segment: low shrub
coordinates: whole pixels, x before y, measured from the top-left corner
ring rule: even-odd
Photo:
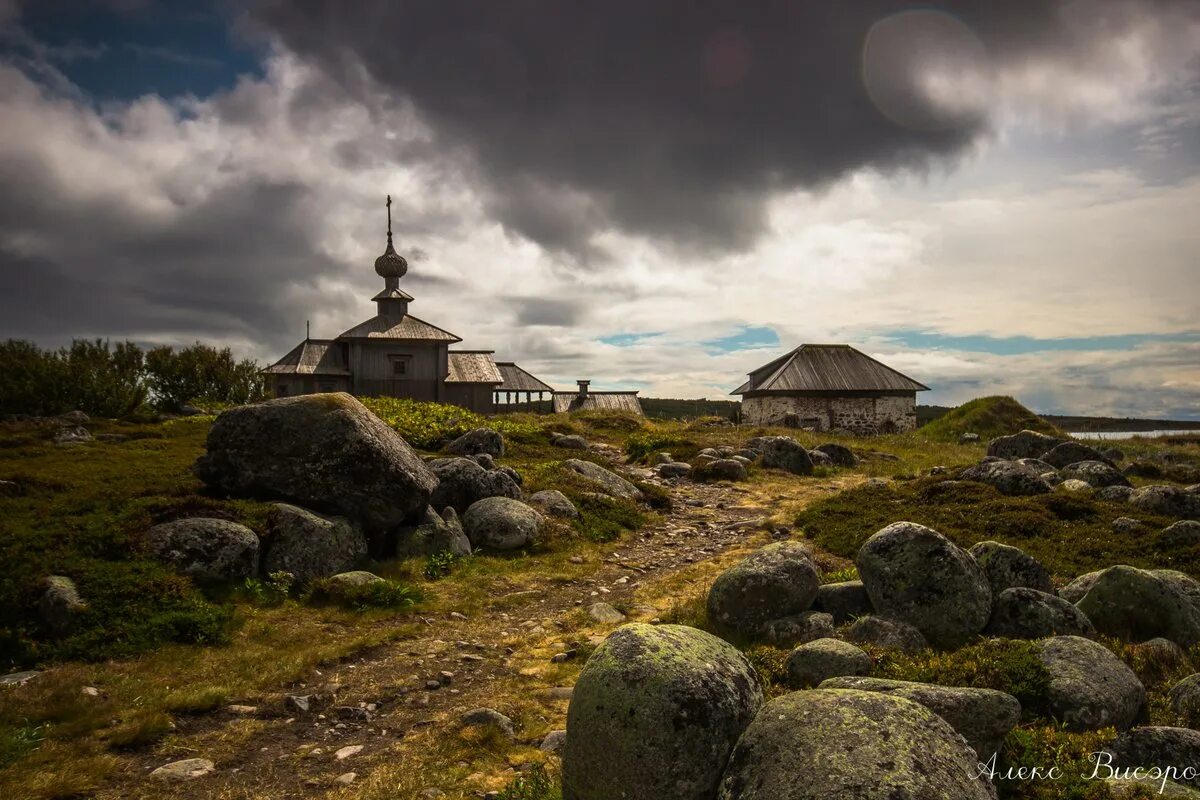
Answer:
[[[399,433],[412,446],[426,450],[438,450],[454,439],[474,429],[484,427],[493,429],[506,436],[520,439],[535,438],[543,434],[537,426],[520,418],[498,417],[489,419],[459,406],[387,397],[360,398],[368,409]]]
[[[361,611],[373,609],[402,609],[412,607],[423,599],[420,590],[413,586],[385,579],[357,586],[346,586],[337,584],[325,579],[312,582],[309,591],[309,600],[314,603],[339,605],[346,608]]]
[[[641,433],[636,433],[628,437],[625,447],[625,451],[630,461],[639,462],[658,452],[669,451],[677,459],[686,460],[695,454],[701,448],[692,440],[675,434],[650,431]]]

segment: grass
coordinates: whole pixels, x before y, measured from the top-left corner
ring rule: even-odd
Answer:
[[[956,441],[961,434],[971,432],[978,434],[984,440],[1017,432],[1021,430],[1032,430],[1054,436],[1066,436],[1062,432],[1011,397],[1005,396],[992,396],[972,400],[951,410],[942,416],[919,429],[928,438],[943,441]]]

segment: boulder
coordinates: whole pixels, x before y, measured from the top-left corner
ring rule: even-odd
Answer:
[[[810,559],[808,549],[797,543],[784,541],[765,546],[718,576],[708,594],[707,607],[710,619],[723,630],[752,638],[760,635],[766,624],[772,620],[792,616],[808,610],[817,594],[819,583],[819,573]]]
[[[686,477],[691,473],[692,469],[691,465],[684,462],[671,462],[659,464],[656,468],[656,472],[660,478],[679,478]]]
[[[1064,479],[1055,484],[1056,490],[1065,492],[1078,493],[1090,495],[1093,491],[1093,487],[1084,480],[1074,479]]]
[[[212,773],[215,769],[215,764],[211,760],[200,758],[189,758],[171,762],[157,768],[150,772],[150,777],[157,780],[175,782],[190,781]]]
[[[1132,495],[1134,490],[1128,486],[1114,485],[1116,486],[1107,486],[1097,489],[1094,495],[1096,499],[1117,503],[1126,503]]]
[[[715,460],[696,469],[695,477],[700,480],[718,480],[741,481],[747,478],[747,470],[745,465],[739,461],[731,458],[723,458]]]
[[[1119,768],[1156,767],[1160,768],[1173,767],[1180,772],[1176,776],[1180,783],[1200,788],[1200,731],[1184,728],[1157,726],[1136,727],[1123,733],[1104,750],[1112,756],[1112,764]],[[1186,767],[1193,767],[1189,776],[1181,774]]]
[[[835,633],[832,615],[818,611],[806,611],[799,614],[772,620],[765,624],[759,637],[765,642],[781,648],[793,647],[799,644],[823,638],[833,637]]]
[[[1020,721],[1021,705],[1015,697],[1000,691],[989,689],[947,686],[916,682],[864,677],[837,677],[820,684],[820,689],[848,689],[881,693],[904,698],[920,704],[939,716],[967,741],[977,754],[980,762],[986,762],[1000,750],[1006,736]]]
[[[361,570],[356,570],[330,576],[322,582],[322,589],[325,594],[334,599],[343,599],[354,589],[376,583],[382,583],[385,579],[370,572]]]
[[[763,695],[756,672],[735,647],[705,632],[684,626],[631,624],[617,629],[588,659],[575,685],[567,716],[567,737],[563,751],[562,784],[564,800],[613,800],[617,798],[669,798],[673,800],[712,800],[731,750],[762,705]]]
[[[1049,674],[1050,680],[1046,698],[1047,711],[1071,731],[1097,730],[1111,725],[1122,731],[1134,723],[1146,702],[1146,692],[1135,673],[1107,648],[1088,639],[1076,636],[1057,636],[1037,642],[1039,659]]]
[[[797,689],[816,686],[827,679],[843,676],[860,676],[869,674],[873,665],[870,656],[861,648],[834,638],[821,638],[800,645],[791,652],[786,664],[788,685]]]
[[[814,610],[824,611],[831,615],[835,624],[842,624],[859,617],[870,615],[873,611],[869,597],[861,581],[855,580],[820,585],[813,606]]]
[[[74,627],[79,615],[87,609],[87,605],[81,598],[75,582],[68,577],[60,575],[50,575],[43,580],[37,606],[38,618],[42,625],[52,636],[59,637],[67,635]]]
[[[1076,603],[1085,596],[1102,572],[1098,570],[1079,577],[1058,591],[1058,596],[1072,603]]]
[[[1140,520],[1128,517],[1119,517],[1112,520],[1111,527],[1113,532],[1125,536],[1137,536],[1147,532],[1147,529]]]
[[[847,630],[846,637],[849,641],[864,644],[868,644],[909,653],[926,649],[929,645],[922,633],[915,627],[905,622],[876,615],[859,617]]]
[[[814,468],[832,468],[835,466],[831,457],[821,451],[815,450],[811,450],[807,452]]]
[[[488,497],[505,497],[519,500],[522,495],[521,489],[510,476],[498,470],[487,470],[472,460],[461,457],[432,460],[428,465],[436,476],[439,482],[430,499],[430,504],[435,508],[451,507],[463,514],[475,502]]]
[[[1050,485],[1037,470],[1013,461],[993,461],[986,463],[981,463],[965,470],[959,475],[960,479],[984,483],[992,486],[1005,495],[1016,496],[1030,496],[1050,492]]]
[[[367,555],[367,543],[363,533],[343,517],[327,517],[286,503],[277,503],[273,507],[268,519],[268,543],[263,559],[263,572],[268,574],[280,571],[290,572],[301,583],[347,571]]]
[[[1023,458],[1019,459],[1015,459],[1016,463],[1023,465],[1032,469],[1040,475],[1048,473],[1057,473],[1058,467],[1037,458]]]
[[[581,435],[556,435],[551,438],[551,444],[560,448],[578,450],[584,450],[588,449],[588,442]]]
[[[1177,715],[1189,726],[1194,727],[1200,723],[1200,673],[1194,673],[1177,682],[1168,692],[1168,699],[1171,710]]]
[[[459,724],[463,727],[495,728],[508,738],[513,738],[515,734],[514,722],[511,718],[493,708],[481,707],[466,712],[460,715]]]
[[[959,444],[971,444],[980,442],[980,437],[977,433],[969,432],[965,432],[960,435],[958,440]]]
[[[496,458],[502,457],[505,452],[505,445],[503,437],[499,432],[486,428],[478,428],[464,434],[451,442],[444,450],[455,455],[464,456],[478,454],[486,454]]]
[[[1023,587],[1015,587],[1000,591],[995,601],[991,619],[986,630],[987,635],[1015,639],[1038,639],[1054,635],[1096,636],[1096,631],[1090,620],[1075,606],[1066,600],[1045,592]]]
[[[555,489],[538,491],[528,498],[528,502],[551,516],[567,519],[577,519],[580,515],[574,503],[560,491]]]
[[[625,621],[625,615],[620,611],[610,604],[605,602],[595,602],[588,609],[589,616],[596,621],[606,624],[615,625],[619,624]]]
[[[580,476],[602,493],[614,497],[633,500],[641,500],[643,496],[641,491],[631,482],[611,471],[593,462],[575,459],[570,459],[563,462],[564,468]]]
[[[1094,448],[1077,441],[1069,440],[1055,446],[1044,453],[1040,458],[1054,467],[1060,469],[1079,462],[1091,462],[1102,463],[1110,467],[1114,466],[1111,461],[1098,450]]]
[[[1016,434],[998,437],[989,441],[987,448],[987,455],[1005,459],[1028,458],[1038,458],[1065,440],[1028,430],[1023,430]]]
[[[495,460],[494,457],[486,453],[479,453],[465,456],[486,470],[491,470],[496,468]]]
[[[207,438],[207,453],[199,458],[192,471],[212,488],[235,495],[277,498],[328,513],[340,514],[359,524],[368,535],[382,534],[424,510],[437,483],[437,478],[399,435],[348,394],[336,393],[281,398],[227,410],[214,421]]]
[[[439,516],[433,507],[427,507],[418,525],[401,527],[397,536],[397,556],[401,558],[424,557],[446,553],[461,557],[471,555],[472,547],[459,516],[453,507],[447,506]]]
[[[1164,569],[1147,570],[1152,575],[1172,586],[1182,594],[1189,598],[1194,606],[1200,609],[1200,583],[1189,575],[1178,570]]]
[[[169,564],[177,571],[201,582],[214,583],[243,580],[257,575],[259,562],[259,538],[253,531],[242,525],[225,520],[198,517],[182,519],[153,526],[143,534],[143,539],[148,552],[156,559]]]
[[[1092,487],[1097,489],[1112,486],[1130,487],[1131,485],[1127,478],[1117,469],[1109,463],[1093,460],[1087,461],[1074,462],[1062,468],[1062,476],[1066,479],[1082,480]]]
[[[777,468],[794,474],[805,475],[812,475],[813,463],[806,449],[792,438],[779,436],[767,438],[763,444],[761,459],[761,466],[768,468]]]
[[[473,548],[483,547],[494,550],[511,550],[531,546],[535,542],[543,519],[538,512],[523,502],[505,497],[488,497],[480,500],[471,505],[464,516],[463,523],[466,534]]]
[[[1194,545],[1200,543],[1200,521],[1190,520],[1179,520],[1164,528],[1161,533],[1161,540],[1164,545],[1171,547],[1180,547]]]
[[[1187,648],[1200,642],[1200,614],[1188,595],[1170,581],[1147,571],[1124,565],[1118,565],[1102,571],[1085,595],[1075,604],[1091,621],[1098,632],[1136,643],[1162,636]]]
[[[66,446],[82,444],[92,441],[93,437],[87,429],[81,426],[66,426],[59,428],[53,436],[53,440],[56,445],[62,446]]]
[[[1129,499],[1131,505],[1149,514],[1182,518],[1200,520],[1200,496],[1175,486],[1167,485],[1149,485],[1134,490]]]
[[[718,800],[898,800],[902,798],[953,798],[957,800],[996,799],[996,789],[985,779],[977,778],[976,755],[947,722],[920,704],[894,695],[845,689],[818,689],[786,694],[767,703],[742,736],[730,758],[717,795]],[[638,798],[676,797],[668,792],[629,795]]]
[[[972,557],[933,529],[910,522],[898,522],[887,526],[870,537],[859,550],[856,561],[859,574],[873,606],[880,614],[910,623],[920,631],[931,645],[941,648],[954,648],[966,643],[983,630],[991,614],[992,595],[987,577]]]
[[[850,448],[840,444],[834,443],[825,443],[814,449],[827,455],[832,461],[834,465],[848,468],[857,466],[859,461]]]
[[[676,463],[676,459],[669,453],[664,451],[655,454],[651,459],[650,463],[655,466],[670,463]]]
[[[994,541],[984,541],[973,545],[968,551],[983,571],[991,588],[994,600],[1004,590],[1015,587],[1026,587],[1046,593],[1053,593],[1053,587],[1049,574],[1038,561],[1017,548]]]
[[[513,467],[505,465],[506,466],[500,466],[495,468],[495,471],[509,477],[513,483],[519,487],[523,485],[523,477]]]

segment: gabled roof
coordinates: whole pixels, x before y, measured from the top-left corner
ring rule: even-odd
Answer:
[[[823,392],[846,391],[925,391],[929,388],[846,344],[824,345],[804,344],[750,373],[748,381],[730,394],[747,394],[753,392],[774,392],[779,393],[816,391]]]
[[[501,383],[503,379],[491,351],[448,351],[448,373],[445,383],[477,383],[494,385]]]
[[[452,342],[463,341],[459,337],[411,315],[406,314],[402,317],[377,315],[342,333],[337,339],[353,339],[357,338]]]
[[[625,391],[603,392],[589,391],[585,396],[576,391],[553,393],[553,409],[555,413],[561,413],[586,410],[621,411],[643,416],[643,412],[637,397],[637,391]]]
[[[300,344],[274,364],[266,368],[263,372],[275,374],[349,375],[349,370],[343,359],[342,347],[336,342],[331,340],[315,340],[309,339]]]
[[[496,362],[504,383],[497,387],[497,391],[508,391],[553,392],[553,388],[512,362]]]

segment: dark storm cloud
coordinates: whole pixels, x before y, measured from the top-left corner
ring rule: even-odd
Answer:
[[[915,6],[886,0],[712,3],[689,0],[618,0],[600,3],[564,3],[557,0],[431,0],[424,2],[377,0],[347,6],[335,0],[265,0],[254,16],[290,48],[320,62],[352,91],[362,86],[362,66],[379,83],[411,99],[447,144],[467,147],[490,186],[494,214],[509,227],[551,248],[588,254],[592,234],[611,226],[697,247],[743,248],[764,228],[764,197],[774,190],[822,186],[859,167],[923,167],[929,160],[959,153],[988,128],[987,109],[934,104],[921,89],[921,69],[979,68],[1080,45],[1059,12],[1066,6],[1041,0],[960,1],[920,5],[925,9],[945,8],[952,15],[926,11],[879,26],[867,56],[863,47],[874,24]],[[1116,3],[1096,1],[1094,15],[1103,18]],[[1117,28],[1131,17],[1123,10],[1109,27]]]

